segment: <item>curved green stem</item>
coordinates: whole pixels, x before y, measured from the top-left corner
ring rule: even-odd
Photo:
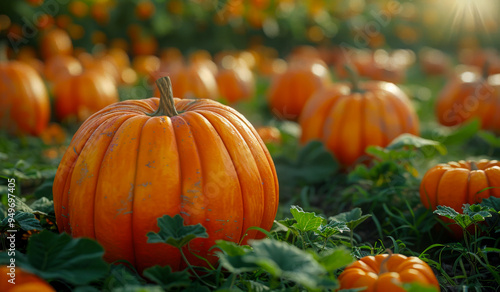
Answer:
[[[183,248],[179,248],[181,255],[184,261],[185,261],[189,268],[196,277],[197,278],[205,285],[207,286],[215,289],[216,287],[208,283],[201,278],[194,269],[192,265],[189,262],[182,249]]]

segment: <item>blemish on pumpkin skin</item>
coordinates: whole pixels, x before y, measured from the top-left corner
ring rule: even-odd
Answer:
[[[155,160],[151,161],[148,161],[148,164],[147,162],[146,167],[151,168],[156,168],[150,164],[156,163],[155,162]]]
[[[179,213],[186,215],[187,216],[191,216],[191,215],[184,211],[182,211]]]

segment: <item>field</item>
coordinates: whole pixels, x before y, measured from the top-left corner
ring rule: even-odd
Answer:
[[[373,286],[372,291],[500,291],[500,168],[500,118],[500,53],[492,48],[498,45],[499,26],[491,11],[499,11],[498,5],[479,1],[313,1],[105,1],[22,1],[0,3],[0,35],[5,44],[0,57],[0,215],[1,245],[0,290],[9,291],[19,284],[21,291],[364,291],[363,287]],[[357,286],[349,286],[345,270],[363,257],[381,255],[416,257],[407,272],[386,260],[370,273],[356,272]],[[434,11],[445,11],[448,4],[452,8],[447,17],[436,16]],[[156,82],[169,75],[171,85]],[[68,38],[70,47],[58,46]],[[195,176],[199,183],[187,182]]]

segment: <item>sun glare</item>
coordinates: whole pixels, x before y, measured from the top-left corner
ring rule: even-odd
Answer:
[[[497,15],[498,5],[496,0],[445,0],[445,8],[451,9],[452,13],[452,19],[450,28],[452,34],[459,34],[465,32],[491,33],[492,29],[492,25],[498,29]]]

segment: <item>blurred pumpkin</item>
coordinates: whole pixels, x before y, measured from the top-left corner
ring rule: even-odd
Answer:
[[[282,140],[281,132],[278,128],[270,126],[260,126],[262,127],[257,127],[256,130],[259,135],[265,144],[281,144]]]
[[[355,289],[356,291],[377,292],[401,292],[408,291],[402,286],[407,283],[417,283],[427,287],[431,287],[440,291],[440,287],[437,279],[429,265],[417,257],[410,257],[400,254],[382,254],[374,256],[366,256],[346,267],[343,272],[339,275],[338,280],[340,285],[340,289]]]
[[[72,56],[66,55],[56,55],[51,57],[45,62],[44,71],[44,78],[50,82],[54,82],[60,78],[65,78],[68,76],[72,76],[82,74],[83,68],[79,60]]]
[[[7,281],[11,279],[9,273],[12,273],[11,269],[4,265],[0,269],[0,291],[5,292],[55,292],[56,290],[43,279],[18,267],[14,268],[15,280],[15,285]]]
[[[488,160],[484,159],[477,162],[469,161],[462,161],[439,164],[431,168],[427,171],[422,179],[420,187],[420,198],[423,205],[428,209],[435,210],[438,205],[447,206],[453,208],[456,212],[462,213],[463,204],[475,204],[480,203],[483,199],[491,197],[500,198],[500,162],[496,160]],[[455,238],[459,238],[463,237],[463,230],[458,226],[454,224],[449,226]],[[444,217],[440,217],[444,222],[451,223],[455,221]]]
[[[40,41],[40,53],[44,60],[47,60],[51,57],[58,55],[72,55],[73,51],[73,46],[71,38],[65,30],[59,28],[56,28],[45,31],[42,35]]]
[[[279,118],[289,120],[297,120],[303,108],[307,101],[312,95],[316,91],[320,89],[330,82],[330,76],[329,71],[324,62],[320,60],[312,60],[298,59],[290,61],[286,71],[281,74],[275,76],[272,81],[268,93],[269,105],[273,114]]]
[[[440,50],[432,48],[426,47],[421,49],[418,53],[419,63],[421,70],[427,75],[433,76],[436,75],[444,75],[448,73],[451,69],[451,62],[450,57]]]
[[[464,71],[458,72],[458,74],[449,79],[449,80],[438,96],[436,104],[436,113],[439,123],[446,126],[455,126],[463,123],[471,119],[476,118],[480,120],[482,129],[493,130],[491,131],[500,132],[500,117],[497,113],[500,108],[500,74],[488,76],[486,68],[482,75],[477,68],[469,67]]]
[[[66,133],[65,131],[59,124],[55,123],[50,123],[47,127],[40,135],[40,139],[47,145],[60,145],[64,143],[66,139]]]
[[[182,217],[186,225],[203,224],[208,234],[208,238],[196,238],[183,248],[184,253],[191,265],[215,265],[218,261],[211,248],[219,238],[245,244],[251,239],[265,237],[263,233],[248,228],[255,225],[267,231],[272,227],[278,206],[278,182],[273,162],[263,142],[246,118],[232,108],[208,99],[189,100],[173,98],[168,81],[161,79],[161,97],[137,100],[128,100],[108,106],[86,120],[74,136],[58,168],[54,182],[54,206],[59,230],[70,233],[74,237],[94,237],[105,249],[105,259],[110,262],[125,260],[133,264],[140,273],[146,268],[156,265],[168,265],[175,271],[184,270],[187,265],[177,248],[164,244],[148,244],[146,233],[153,231],[158,232],[157,218],[165,215]],[[193,252],[205,258],[200,260]]]
[[[217,83],[221,97],[225,98],[229,103],[233,103],[253,97],[255,90],[255,80],[252,72],[242,60],[229,55],[222,59],[216,78]]]
[[[93,70],[85,70],[82,74],[58,80],[55,84],[54,88],[55,104],[55,113],[60,120],[67,120],[67,119],[80,121],[84,120],[94,113],[111,104],[119,101],[117,88],[114,82],[105,74],[101,72]]]
[[[337,84],[326,87],[315,94],[306,104],[299,120],[302,130],[300,141],[304,144],[312,140],[321,140],[343,166],[353,166],[365,153],[366,147],[372,145],[385,147],[395,138],[403,133],[418,134],[419,128],[418,118],[408,97],[401,89],[394,84],[381,81],[370,81],[359,83],[354,79],[351,85],[343,84]]]
[[[140,20],[146,20],[151,18],[155,12],[156,7],[154,3],[149,0],[142,0],[137,3],[137,4],[135,8],[135,13],[136,17]]]
[[[151,77],[153,73],[158,71],[160,68],[160,60],[157,56],[153,55],[140,55],[133,58],[132,65],[133,69],[140,75],[144,76]]]
[[[42,79],[35,69],[24,63],[17,61],[9,61],[4,57],[0,55],[0,91],[3,95],[0,99],[0,128],[14,134],[25,134],[38,135],[43,132],[47,126],[50,116],[50,102],[46,87]]]

